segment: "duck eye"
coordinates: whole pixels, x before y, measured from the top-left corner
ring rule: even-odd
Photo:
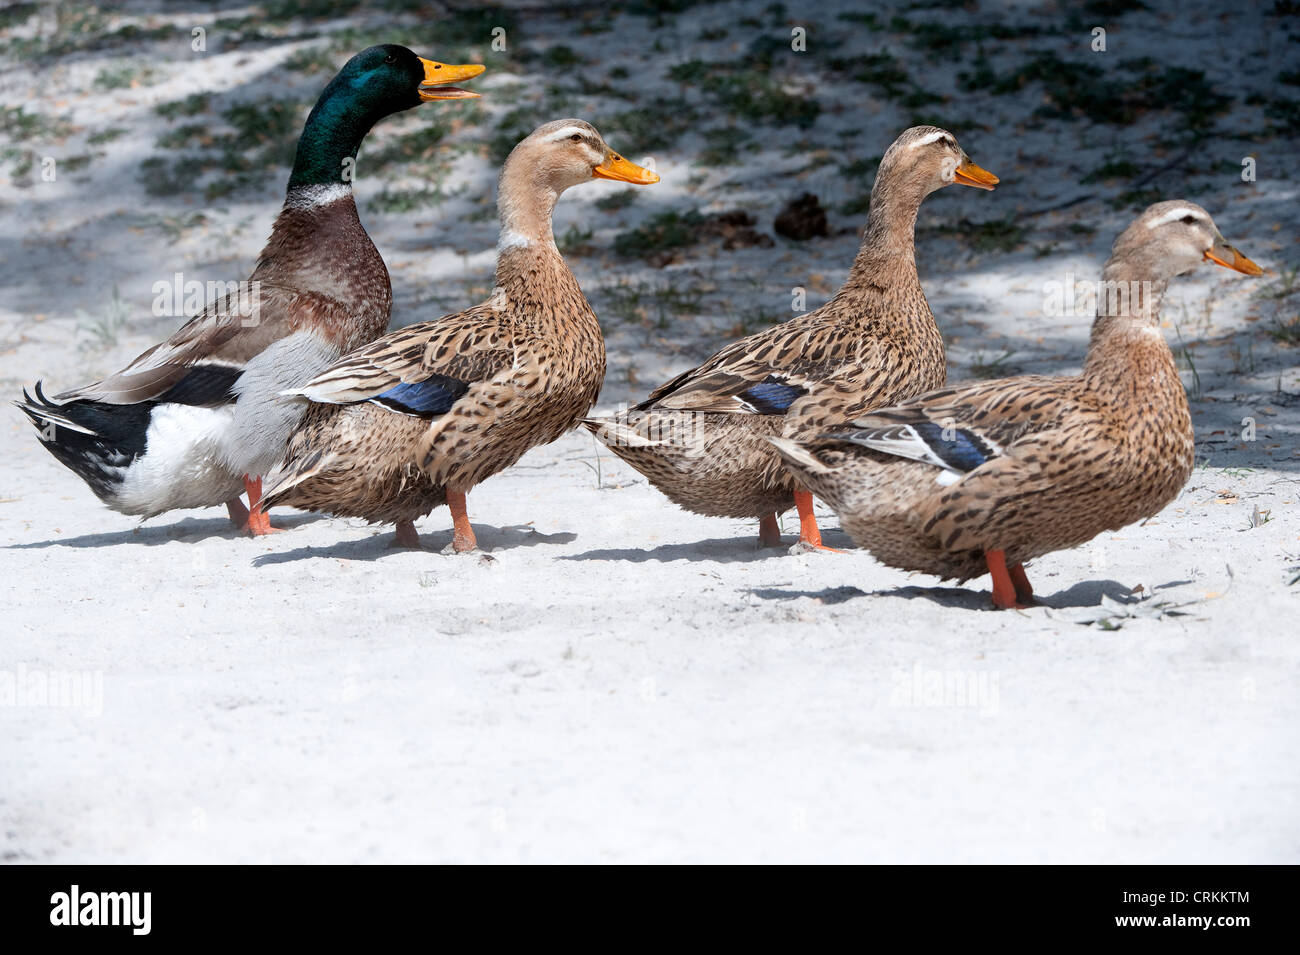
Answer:
[[[1183,217],[1181,221],[1185,224],[1192,225],[1196,223],[1197,221],[1195,217],[1189,214]]]
[[[581,142],[583,138],[580,134],[574,134],[569,138],[574,142]]]
[[[386,57],[384,62],[387,64],[392,64],[396,62],[396,58],[394,54],[388,54]]]

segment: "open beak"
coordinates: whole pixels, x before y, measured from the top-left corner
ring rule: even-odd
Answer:
[[[964,159],[954,172],[954,179],[955,183],[991,191],[1000,181],[998,177],[970,161],[968,157]]]
[[[656,183],[661,180],[658,174],[629,161],[616,153],[611,152],[601,164],[593,169],[593,177],[643,185]]]
[[[484,71],[485,67],[479,64],[451,65],[420,58],[424,68],[424,78],[418,90],[419,99],[425,102],[429,101],[478,97],[482,94],[446,85],[476,77]]]
[[[1222,266],[1247,275],[1256,276],[1263,274],[1263,269],[1232,246],[1221,239],[1211,248],[1204,253],[1204,257],[1208,260]]]

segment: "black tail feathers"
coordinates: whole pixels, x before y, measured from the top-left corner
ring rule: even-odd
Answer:
[[[127,467],[145,451],[152,404],[117,405],[85,400],[59,401],[48,399],[38,381],[34,397],[24,389],[23,400],[15,402],[36,428],[43,444],[58,460],[83,479],[100,499],[110,503]]]

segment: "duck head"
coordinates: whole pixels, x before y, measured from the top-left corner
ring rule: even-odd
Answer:
[[[385,117],[433,100],[474,98],[478,94],[449,85],[479,75],[485,68],[479,64],[451,65],[423,59],[404,46],[390,44],[371,47],[353,56],[328,84],[311,111],[299,141],[290,188],[340,182],[347,158],[355,159],[361,143],[374,124]]]
[[[503,228],[499,248],[526,247],[538,242],[552,248],[551,217],[556,200],[568,188],[597,179],[606,179],[640,185],[656,184],[660,177],[654,172],[629,161],[612,150],[595,127],[580,119],[563,119],[544,124],[518,143],[507,158],[501,173],[498,194],[498,205]]]
[[[599,178],[641,185],[657,183],[660,177],[654,172],[630,162],[612,149],[594,126],[580,119],[564,119],[547,123],[539,127],[517,145],[506,160],[506,168],[527,166],[531,171],[533,181],[559,193],[573,186]]]
[[[404,46],[385,44],[371,47],[353,56],[342,68],[323,94],[322,99],[335,91],[350,100],[352,106],[372,115],[377,119],[433,100],[475,98],[479,94],[450,85],[478,76],[486,69],[480,64],[452,65],[422,58]]]
[[[1191,272],[1206,261],[1252,276],[1262,275],[1263,270],[1224,239],[1208,212],[1195,203],[1185,200],[1170,200],[1152,204],[1117,238],[1112,248],[1111,262],[1122,261],[1131,268],[1140,269],[1154,277],[1165,279]]]
[[[889,148],[882,159],[877,175],[877,183],[900,181],[923,197],[947,185],[958,184],[991,191],[1000,181],[998,177],[973,163],[949,131],[933,126],[915,126],[904,131]]]

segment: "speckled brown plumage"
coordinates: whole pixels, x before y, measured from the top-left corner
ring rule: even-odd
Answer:
[[[1224,244],[1207,213],[1190,202],[1174,201],[1153,205],[1120,237],[1103,272],[1103,281],[1122,283],[1133,293],[1099,310],[1082,374],[1075,377],[1025,376],[943,389],[860,418],[850,426],[780,442],[781,451],[799,479],[834,508],[852,539],[888,565],[963,581],[987,572],[989,552],[1001,552],[1010,568],[1050,552],[1077,546],[1098,535],[1156,514],[1178,494],[1194,467],[1194,444],[1189,407],[1173,356],[1159,329],[1159,304],[1170,277],[1190,270],[1213,252],[1240,271],[1258,275],[1258,268]]]
[[[915,221],[921,202],[932,191],[956,180],[958,167],[985,177],[974,183],[988,189],[997,179],[970,163],[951,135],[934,127],[914,127],[898,138],[881,161],[862,245],[845,284],[827,305],[724,347],[704,363],[661,386],[626,416],[584,422],[602,441],[678,505],[709,516],[755,518],[789,509],[798,484],[766,440],[771,436],[796,434],[846,421],[869,410],[942,385],[946,371],[943,341],[918,279],[914,254]]]
[[[267,501],[379,522],[405,523],[422,516],[518,461],[529,449],[556,440],[589,412],[599,394],[606,367],[604,343],[596,316],[554,244],[550,222],[554,204],[562,190],[599,175],[648,184],[658,178],[614,155],[592,126],[577,120],[561,120],[541,127],[516,147],[502,172],[499,201],[503,226],[494,293],[489,300],[458,314],[412,325],[390,334],[336,363],[297,392],[314,404],[266,490]],[[472,547],[472,531],[458,523],[458,534]]]
[[[445,501],[446,487],[464,492],[515,463],[530,448],[556,440],[589,411],[598,396],[607,363],[598,321],[558,251],[543,249],[509,249],[501,255],[494,299],[465,312],[408,326],[377,341],[332,367],[309,385],[308,389],[336,388],[343,381],[350,392],[377,395],[402,382],[422,381],[438,373],[470,384],[448,412],[429,419],[400,413],[368,400],[349,404],[314,404],[287,448],[286,459],[265,499],[274,503],[385,523],[418,519]]]

